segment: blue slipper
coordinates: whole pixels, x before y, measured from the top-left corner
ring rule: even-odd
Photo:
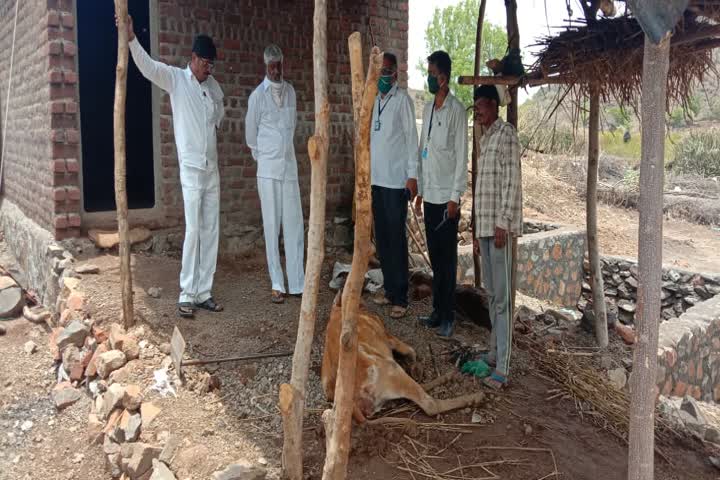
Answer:
[[[508,381],[507,377],[495,371],[488,377],[484,378],[482,382],[484,386],[491,388],[495,390],[500,390],[506,388],[508,385]]]

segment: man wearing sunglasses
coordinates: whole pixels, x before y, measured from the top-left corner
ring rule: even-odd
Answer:
[[[213,299],[211,291],[216,268],[219,234],[219,182],[217,140],[216,133],[224,116],[223,91],[211,74],[216,56],[216,48],[211,38],[205,35],[198,35],[194,40],[191,59],[186,68],[178,68],[153,60],[136,39],[133,29],[132,18],[128,17],[129,48],[134,62],[143,76],[169,94],[172,108],[174,133],[179,163],[185,215],[185,235],[183,249],[178,313],[181,317],[192,318],[197,307],[214,312],[222,311],[223,307]]]
[[[395,319],[406,315],[408,303],[408,252],[406,230],[407,204],[417,193],[417,134],[414,105],[406,91],[397,85],[397,57],[391,53],[384,53],[381,75],[378,81],[378,93],[374,106],[371,131],[371,168],[372,202],[376,242],[384,280],[384,293],[375,297],[374,302],[379,305],[392,305],[390,316]]]

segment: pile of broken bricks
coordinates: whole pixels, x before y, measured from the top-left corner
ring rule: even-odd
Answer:
[[[57,368],[58,383],[52,391],[52,399],[57,409],[62,410],[77,402],[88,392],[93,398],[92,406],[88,414],[87,437],[90,444],[101,445],[106,459],[106,468],[111,477],[123,480],[175,480],[176,476],[170,467],[179,447],[179,440],[170,434],[167,438],[155,438],[156,445],[141,441],[141,434],[160,413],[160,409],[146,398],[146,390],[135,384],[126,384],[125,365],[134,360],[143,360],[165,355],[161,366],[168,369],[172,362],[169,355],[169,343],[157,347],[144,340],[138,340],[145,336],[143,326],[138,327],[132,332],[127,332],[118,324],[100,325],[91,317],[92,308],[81,288],[81,279],[65,276],[61,293],[56,304],[58,315],[53,315],[42,307],[25,308],[24,316],[33,323],[45,323],[50,327],[49,346]],[[214,473],[213,480],[261,480],[266,478],[266,470],[261,467],[238,463]],[[185,387],[204,393],[219,387],[215,378],[205,373],[190,381]]]

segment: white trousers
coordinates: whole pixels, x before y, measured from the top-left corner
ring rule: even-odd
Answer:
[[[217,260],[219,233],[219,175],[218,170],[206,171],[188,167],[181,167],[180,175],[183,195],[185,219],[185,234],[182,258],[182,268],[180,276],[180,302],[201,303],[210,298],[212,289]]]
[[[289,294],[302,294],[304,287],[304,227],[300,192],[297,180],[285,181],[258,177],[258,189],[261,205],[267,260],[273,290],[286,293],[283,271],[281,264],[279,249],[279,234],[282,226],[285,252]]]

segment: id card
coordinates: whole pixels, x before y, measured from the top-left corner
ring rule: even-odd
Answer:
[[[423,159],[427,159],[428,157],[428,150],[427,146],[424,148],[422,152],[422,157]]]
[[[375,123],[374,128],[375,131],[380,131],[381,127],[381,123],[378,119]]]

